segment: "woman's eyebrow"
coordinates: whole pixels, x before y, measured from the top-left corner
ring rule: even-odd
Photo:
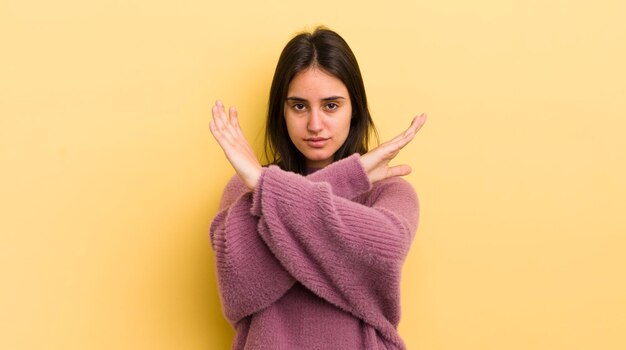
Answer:
[[[303,98],[295,96],[294,96],[287,97],[287,101],[288,100],[300,102],[307,102],[307,100]],[[345,99],[345,97],[339,96],[330,96],[332,97],[327,97],[320,100],[323,101],[328,101],[332,100]]]
[[[344,97],[340,96],[330,96],[332,97],[323,98],[322,101],[328,101],[332,100],[345,99]]]

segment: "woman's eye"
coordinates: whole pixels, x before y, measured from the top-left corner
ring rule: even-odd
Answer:
[[[335,103],[329,103],[328,105],[327,103],[327,108],[330,110],[334,110],[338,108],[338,105]]]
[[[293,108],[296,110],[300,111],[304,109],[305,108],[304,104],[298,103],[299,104],[295,104],[294,103]]]

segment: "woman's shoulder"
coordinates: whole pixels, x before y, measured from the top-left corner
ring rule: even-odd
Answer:
[[[246,187],[245,184],[241,178],[236,172],[235,174],[231,176],[227,183],[225,187],[225,191],[228,190],[240,190]]]
[[[250,191],[241,178],[238,174],[234,174],[229,180],[226,185],[223,191],[220,203],[220,208],[228,207],[239,197],[246,192]]]

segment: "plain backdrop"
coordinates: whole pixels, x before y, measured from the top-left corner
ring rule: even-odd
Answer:
[[[384,141],[403,131],[416,114],[428,112],[428,122],[394,162],[411,164],[414,172],[405,178],[415,186],[421,205],[421,223],[405,265],[402,283],[402,319],[399,330],[409,349],[435,350],[626,349],[626,199],[626,64],[626,6],[620,1],[475,0],[362,2],[358,1],[154,1],[2,0],[0,10],[0,349],[228,349],[234,333],[222,315],[208,230],[227,180],[235,173],[209,132],[210,108],[217,98],[238,107],[243,130],[260,155],[270,81],[281,49],[295,33],[323,24],[339,32],[353,48],[361,67],[373,116]]]

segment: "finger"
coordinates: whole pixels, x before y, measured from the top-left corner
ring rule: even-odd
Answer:
[[[235,106],[231,106],[229,110],[229,121],[230,123],[233,127],[237,127],[237,122],[236,124],[238,114]]]
[[[406,144],[410,141],[405,138],[402,133],[395,138],[378,146],[376,149],[372,150],[372,152],[376,152],[380,154],[381,159],[385,159],[388,161],[394,158]]]
[[[225,108],[222,101],[218,99],[215,105],[214,120],[215,118],[217,128],[219,129],[223,137],[228,137],[229,140],[236,138],[239,133],[231,126],[231,123],[226,113]]]
[[[389,152],[393,152],[396,154],[401,149],[405,146],[414,138],[415,134],[415,132],[414,132],[409,129],[400,135],[399,135],[391,141],[388,144],[384,145],[387,151]]]
[[[402,134],[394,140],[395,145],[400,149],[407,145],[415,136],[417,132],[422,126],[425,122],[426,118],[426,113],[422,113],[422,114],[416,117],[412,120],[411,124],[407,130]]]
[[[238,120],[238,114],[237,110],[235,106],[231,106],[230,111],[230,123],[231,125],[234,129],[238,136],[244,137],[240,127]]]
[[[225,106],[222,106],[222,111],[221,116],[223,117],[224,127],[224,132],[230,136],[234,139],[236,139],[242,134],[237,129],[236,123],[233,122],[233,113],[237,114],[234,106],[231,107],[228,112],[228,116],[225,110]],[[236,119],[236,114],[235,117]]]
[[[220,117],[220,108],[221,102],[218,98],[215,103],[214,105],[215,115],[214,113],[214,118],[216,118],[216,119]]]
[[[415,134],[423,126],[425,122],[427,117],[427,113],[423,113],[418,116],[414,118],[410,126],[405,133],[407,136],[412,133]]]
[[[217,102],[219,114],[219,118],[220,118],[225,128],[229,120],[228,119],[225,110],[224,106],[221,100],[218,100]]]
[[[409,175],[412,171],[411,167],[408,165],[403,165],[405,164],[401,165],[400,165],[388,168],[387,175],[387,177],[402,176]]]
[[[223,128],[223,122],[221,118],[220,117],[219,106],[217,104],[212,107],[212,113],[213,117],[214,125],[217,130],[222,130]]]
[[[393,143],[399,140],[405,136],[406,135],[406,131],[403,132],[396,136],[392,139],[386,142],[389,143]],[[409,126],[409,130],[412,127],[415,121],[415,119],[414,117]]]
[[[213,136],[218,143],[220,147],[224,150],[227,146],[225,142],[226,142],[222,134],[218,129],[214,121],[209,122],[209,128]]]
[[[391,144],[392,143],[398,142],[400,140],[404,138],[409,134],[411,130],[418,126],[422,126],[418,123],[420,123],[420,118],[426,114],[424,113],[423,113],[419,116],[417,116],[413,118],[407,130],[406,130],[392,139],[386,142],[387,143]]]
[[[413,118],[409,126],[405,132],[404,131],[403,136],[406,136],[415,126],[418,118],[417,116]]]
[[[214,107],[215,109],[214,118],[216,121],[217,126],[219,126],[220,130],[225,130],[225,129],[227,122],[227,118],[225,118],[224,113],[225,115],[223,103],[220,99],[217,99]]]
[[[209,128],[211,132],[214,137],[220,144],[221,146],[227,139],[227,138],[223,132],[218,126],[215,120],[211,120],[209,124]]]
[[[210,121],[209,124],[209,128],[214,137],[215,137],[215,132],[216,134],[214,122],[212,121]]]
[[[223,103],[221,106],[221,101],[218,100],[212,109],[214,119],[212,121],[212,127],[211,131],[222,147],[224,147],[228,144],[232,144],[237,143],[236,139],[238,138],[236,135],[236,131],[231,127],[229,122],[224,118]]]
[[[410,133],[401,135],[402,136],[394,139],[394,140],[384,144],[380,145],[378,149],[384,154],[384,158],[390,160],[396,157],[403,148],[411,141],[412,141],[415,135],[415,131]]]

